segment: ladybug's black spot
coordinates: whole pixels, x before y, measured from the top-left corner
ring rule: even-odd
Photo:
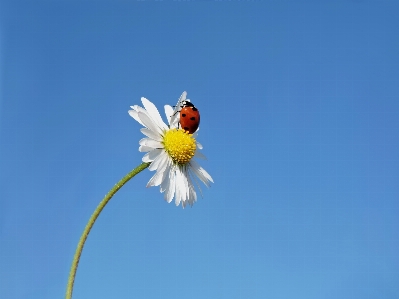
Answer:
[[[188,127],[184,127],[184,130],[189,131],[189,128]]]
[[[182,114],[182,117],[186,117],[186,114]]]
[[[193,112],[194,111],[196,111],[199,110],[195,107],[192,107]]]
[[[189,119],[194,121],[195,119],[195,117],[192,117]]]

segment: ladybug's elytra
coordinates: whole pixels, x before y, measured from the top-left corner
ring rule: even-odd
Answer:
[[[180,112],[180,124],[182,128],[190,134],[192,134],[198,129],[200,121],[200,114],[198,110],[191,102],[187,101],[183,101],[182,104]]]

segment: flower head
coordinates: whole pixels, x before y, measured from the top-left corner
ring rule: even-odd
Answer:
[[[139,141],[140,146],[138,151],[147,153],[142,158],[143,162],[152,162],[148,169],[156,172],[147,184],[147,187],[156,186],[160,186],[160,192],[164,194],[165,200],[169,203],[175,198],[176,206],[182,202],[182,206],[193,205],[197,198],[193,182],[194,180],[197,184],[197,177],[208,187],[213,183],[212,177],[196,162],[195,158],[206,158],[199,150],[202,149],[202,145],[196,141],[199,128],[195,133],[190,134],[184,130],[179,128],[179,122],[180,118],[179,109],[181,103],[185,101],[190,102],[186,97],[187,93],[183,92],[174,110],[169,104],[164,106],[166,117],[168,121],[168,125],[164,123],[155,105],[142,96],[141,100],[144,108],[137,105],[130,107],[134,110],[129,110],[129,114],[145,128],[140,129],[142,133],[147,136]],[[201,193],[199,185],[197,185]]]

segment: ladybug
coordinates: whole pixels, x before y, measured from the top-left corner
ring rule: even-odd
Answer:
[[[183,101],[182,104],[180,112],[180,124],[182,128],[190,134],[192,134],[198,129],[200,121],[200,115],[199,111],[191,102],[187,101]]]

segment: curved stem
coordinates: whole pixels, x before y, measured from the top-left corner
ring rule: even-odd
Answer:
[[[99,215],[105,206],[116,192],[127,182],[137,174],[148,167],[151,163],[143,163],[130,172],[117,183],[108,193],[99,204],[94,212],[90,218],[81,236],[75,253],[70,272],[67,285],[66,299],[71,299],[72,295],[73,286],[80,257],[86,240],[90,231]]]

